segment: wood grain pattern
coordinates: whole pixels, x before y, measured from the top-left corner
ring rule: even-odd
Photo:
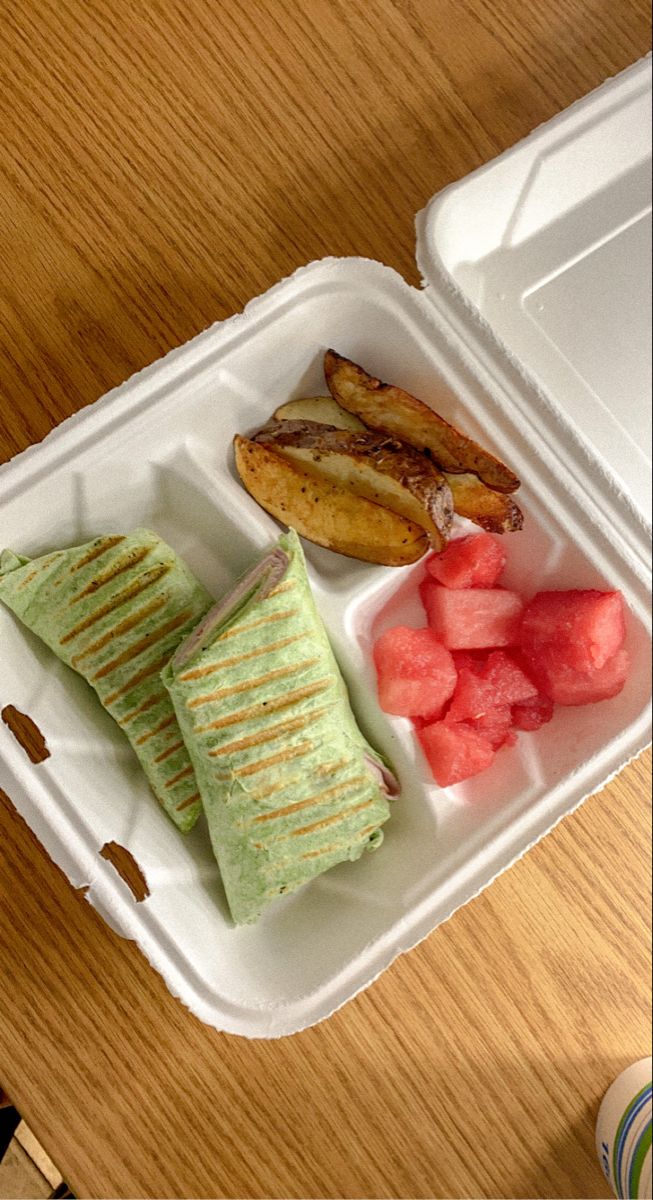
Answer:
[[[483,162],[649,49],[649,13],[643,0],[493,0],[155,0],[43,0],[1,7],[0,128],[3,144],[0,213],[0,459],[8,458],[133,372],[316,256],[357,253],[385,261],[415,283],[413,215],[435,191]],[[0,972],[0,1080],[79,1196],[425,1196],[596,1197],[608,1195],[593,1152],[593,1124],[599,1098],[615,1074],[650,1045],[648,879],[650,756],[642,757],[483,894],[327,1023],[289,1040],[251,1043],[206,1030],[173,999],[133,946],[113,935],[49,860],[6,799],[0,807]]]

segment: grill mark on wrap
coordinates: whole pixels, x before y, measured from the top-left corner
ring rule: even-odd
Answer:
[[[145,572],[114,597],[91,613],[60,638],[60,645],[65,645],[105,616],[114,611],[129,600],[140,594],[170,571],[171,563],[160,565]]]
[[[180,812],[191,806],[194,803],[200,801],[201,798],[199,792],[195,791],[192,795],[183,800],[175,806],[175,811]]]
[[[23,578],[18,586],[17,590],[19,591],[31,583],[43,569],[43,563],[38,568],[34,569]]]
[[[239,778],[247,777],[296,758],[306,756],[313,748],[313,742],[305,741],[296,746],[287,748],[269,757],[234,770],[233,775]]]
[[[199,667],[179,675],[179,681],[186,682],[201,678],[216,672],[277,650],[301,640],[307,636],[307,630],[303,632],[280,639],[275,642],[265,643],[253,650]]]
[[[136,628],[143,620],[152,615],[167,604],[169,598],[165,595],[156,597],[142,608],[115,626],[106,631],[103,635],[78,654],[71,659],[73,667],[84,659],[95,654],[102,649],[111,641]]]
[[[301,777],[299,775],[289,778],[284,778],[267,787],[261,789],[257,789],[249,793],[252,799],[259,801],[280,791],[289,789],[301,781]]]
[[[301,855],[302,860],[312,859],[328,853],[339,852],[343,849],[350,847],[356,841],[362,840],[378,829],[378,825],[372,824],[359,831],[348,841],[327,846],[317,850],[308,851]]]
[[[118,535],[104,539],[101,543],[90,550],[69,568],[69,573],[73,574],[106,553],[111,549],[125,540],[124,535]]]
[[[332,763],[323,764],[316,767],[316,774],[321,775],[330,775],[341,769],[352,761],[351,756],[343,756],[342,758]]]
[[[269,623],[291,618],[299,615],[299,610],[293,608],[292,610],[274,611],[246,624],[237,626],[226,630],[215,638],[216,642],[222,641],[260,627]]]
[[[235,754],[261,744],[270,742],[288,733],[295,732],[304,728],[307,724],[323,715],[331,706],[327,705],[319,709],[311,711],[299,717],[282,721],[268,729],[244,737],[237,740],[209,750],[207,754],[211,757],[221,757],[228,754]]]
[[[164,787],[166,790],[172,787],[177,783],[193,774],[193,766],[190,764],[181,770],[175,775],[165,782]]]
[[[253,680],[245,680],[231,686],[187,700],[187,709],[195,709],[210,703],[222,700],[241,693],[258,689],[267,683],[292,676],[315,665],[321,660],[317,656],[297,663],[275,668],[265,674]]]
[[[114,659],[102,666],[91,678],[91,683],[104,678],[152,647],[163,638],[183,625],[192,617],[192,610],[187,608],[173,617],[168,621],[150,634],[145,635],[140,641],[129,646]]]
[[[19,591],[26,587],[36,578],[50,567],[57,557],[57,554],[52,554],[45,559],[36,567],[25,576],[18,585],[17,590]]]
[[[125,572],[139,565],[152,551],[152,546],[138,548],[123,559],[116,562],[101,575],[95,577],[79,592],[74,595],[68,602],[69,608],[78,603],[87,596],[94,595],[109,583]]]
[[[296,581],[293,579],[289,580],[286,580],[278,584],[267,593],[266,599],[269,599],[292,590],[295,590],[296,586]]]
[[[173,711],[173,714],[167,716],[157,725],[140,736],[136,740],[136,745],[143,745],[144,743],[176,722],[176,717]]]
[[[287,868],[296,866],[298,861],[302,861],[317,857],[336,853],[340,855],[342,851],[350,850],[359,843],[366,841],[370,834],[379,829],[379,825],[375,824],[367,826],[362,830],[357,831],[343,841],[334,843],[313,851],[306,851],[297,858],[289,858],[273,860],[263,871],[264,877],[268,880],[283,878],[283,874]],[[275,897],[279,894],[278,883],[272,885],[265,894],[270,897]]]
[[[184,744],[183,740],[179,740],[171,746],[164,750],[152,759],[154,764],[160,764],[177,751],[183,748]]]
[[[127,724],[140,715],[156,705],[160,704],[162,700],[168,700],[167,693],[162,689],[145,699],[142,703],[119,719],[117,723],[122,727]]]
[[[255,704],[201,726],[195,727],[194,733],[202,733],[223,728],[276,712],[320,693],[333,685],[332,677],[327,677],[268,701]]]
[[[253,818],[252,824],[258,824],[289,815],[309,807],[322,804],[342,793],[368,780],[369,776],[361,775],[343,781],[304,800],[293,803],[272,811],[260,814]]]
[[[302,836],[347,820],[357,813],[366,809],[375,803],[374,797],[370,797],[355,805],[351,805],[341,811],[285,834],[279,835],[269,840],[269,842],[279,842]]]
[[[152,675],[161,672],[169,660],[169,653],[160,658],[154,663],[142,668],[136,675],[132,677],[124,684],[110,695],[102,701],[108,707],[121,697],[127,694],[141,683]]]

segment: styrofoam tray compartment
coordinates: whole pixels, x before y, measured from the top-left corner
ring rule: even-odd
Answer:
[[[0,783],[75,886],[88,885],[87,897],[119,932],[134,938],[173,992],[202,1020],[228,1032],[257,1037],[285,1036],[326,1017],[474,895],[641,749],[649,738],[650,632],[646,571],[618,530],[629,521],[615,496],[610,522],[588,508],[578,487],[557,470],[555,445],[565,432],[553,413],[546,433],[522,420],[530,386],[470,349],[479,334],[461,336],[441,297],[417,291],[380,263],[328,259],[303,269],[250,304],[243,315],[218,324],[54,431],[50,437],[0,469],[1,542],[29,555],[81,542],[99,533],[149,525],[171,543],[216,597],[278,536],[279,528],[242,489],[232,465],[231,438],[262,423],[283,399],[325,391],[321,360],[328,345],[427,400],[509,462],[523,478],[524,533],[509,536],[510,578],[525,591],[547,586],[619,587],[627,599],[633,672],[621,696],[598,707],[559,711],[551,724],[502,754],[485,774],[446,793],[433,785],[408,723],[384,716],[376,703],[370,647],[383,624],[409,616],[421,564],[401,571],[358,563],[306,544],[311,581],[364,731],[395,763],[403,786],[379,853],[335,868],[269,909],[257,926],[236,928],[230,923],[203,821],[184,839],[160,812],[122,735],[82,680],[62,665],[0,605],[0,708],[10,703],[33,716],[46,738],[52,756],[34,767],[6,728],[0,725]],[[112,839],[129,849],[145,874],[151,894],[139,904],[99,850]]]

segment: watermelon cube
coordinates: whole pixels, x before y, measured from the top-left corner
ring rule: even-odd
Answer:
[[[453,722],[457,722],[476,719],[486,713],[495,706],[493,690],[482,672],[462,668],[458,674],[458,678],[452,700],[447,713],[447,718]]]
[[[629,657],[623,646],[625,635],[624,603],[621,593],[572,589],[568,591],[541,592],[526,606],[522,622],[521,639],[522,652],[529,669],[545,694],[556,703],[564,705],[580,705],[612,698],[622,690],[629,670]]]
[[[500,588],[488,589],[474,588],[453,590],[425,579],[420,586],[422,601],[426,610],[429,626],[449,650],[458,650],[500,647],[518,643],[520,626],[524,602],[517,593]]]
[[[494,750],[498,750],[512,737],[511,745],[517,740],[511,733],[513,722],[511,709],[506,705],[495,705],[479,715],[475,718],[469,718],[461,722],[456,721],[450,709],[444,718],[445,724],[462,725],[473,730],[488,740]]]
[[[512,709],[512,723],[514,728],[524,731],[535,731],[552,719],[554,710],[553,701],[546,695],[539,693],[530,699],[515,704]]]
[[[380,707],[388,714],[414,717],[427,716],[435,720],[453,694],[456,685],[457,675],[452,656],[429,628],[416,629],[399,626],[388,630],[379,637],[374,646],[374,660],[377,672],[378,692]]]
[[[497,538],[489,533],[478,533],[454,539],[442,552],[433,555],[426,561],[426,567],[431,576],[444,586],[455,589],[471,588],[475,587],[490,588],[494,586],[505,565],[506,551]]]
[[[504,651],[494,651],[488,657],[482,669],[470,669],[464,666],[459,669],[458,680],[448,714],[455,720],[475,719],[497,707],[509,708],[513,705],[533,698],[538,695],[537,687],[508,653]]]
[[[439,722],[428,725],[420,730],[418,736],[435,781],[440,787],[446,787],[460,782],[477,774],[487,768],[494,761],[495,752],[489,740],[468,726],[461,724]]]
[[[619,591],[607,592],[571,589],[566,591],[548,591],[537,593],[524,610],[521,633],[521,643],[526,657],[537,661],[543,652],[551,648],[562,651],[566,664],[579,670],[601,668],[622,647],[625,637],[625,621],[623,597]]]
[[[483,676],[493,689],[496,703],[510,706],[527,701],[536,697],[538,693],[538,688],[511,654],[502,650],[497,650],[490,654],[483,672]]]
[[[482,668],[460,666],[455,692],[445,718],[446,723],[464,722],[488,739],[495,750],[507,742],[512,724],[512,705],[538,697],[537,688],[513,658],[504,651],[494,651],[488,655]]]
[[[599,668],[580,670],[573,666],[565,656],[564,650],[550,651],[538,661],[533,663],[533,669],[543,692],[555,703],[568,706],[575,706],[599,702],[616,696],[623,690],[630,668],[630,656],[623,647]]]
[[[464,668],[474,672],[480,674],[483,670],[487,661],[487,651],[481,651],[473,652],[471,651],[452,651],[452,657],[458,673]]]

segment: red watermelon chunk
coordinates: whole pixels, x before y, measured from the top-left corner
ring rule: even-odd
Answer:
[[[481,669],[462,666],[459,670],[457,686],[445,719],[449,723],[465,722],[488,739],[495,750],[506,743],[513,722],[511,709],[514,704],[535,698],[538,694],[537,688],[515,661],[505,651],[494,651],[488,656],[484,665]]]
[[[454,722],[473,720],[485,713],[494,706],[494,699],[491,686],[481,673],[462,668],[458,674],[458,678],[452,701],[447,713],[447,718]]]
[[[488,589],[475,588],[465,589],[452,589],[443,587],[426,579],[420,586],[421,597],[427,613],[429,625],[449,650],[460,650],[498,647],[515,644],[518,640],[524,601],[517,593],[500,588]]]
[[[424,716],[437,717],[453,693],[456,684],[457,674],[451,655],[429,628],[417,629],[399,626],[384,632],[374,645],[374,659],[377,672],[379,702],[382,709],[389,714],[415,717]]]
[[[494,689],[495,703],[504,704],[510,706],[527,701],[537,696],[538,690],[534,683],[510,654],[501,650],[490,653],[482,675]]]
[[[465,652],[455,652],[452,656],[458,672],[458,680],[450,711],[457,713],[456,719],[467,719],[498,705],[511,706],[537,696],[538,688],[511,655],[503,650],[497,650],[479,659]]]
[[[619,591],[606,592],[572,589],[565,591],[544,591],[535,595],[524,611],[521,633],[521,643],[527,658],[537,661],[543,652],[551,648],[563,651],[563,658],[567,665],[579,670],[602,668],[622,646],[625,638],[625,621],[623,597]]]
[[[512,737],[512,745],[516,739],[511,733],[513,723],[511,709],[506,705],[495,705],[475,718],[471,718],[461,723],[487,739],[495,751],[502,747]],[[445,718],[445,722],[449,724],[458,724],[452,721],[450,711]]]
[[[436,783],[443,788],[460,782],[486,769],[493,761],[495,753],[489,740],[468,726],[461,724],[438,722],[421,729],[418,735],[425,755]]]
[[[515,746],[518,742],[518,738],[515,732],[514,733],[514,727],[509,730],[502,744],[504,747],[509,748]]]
[[[464,651],[452,651],[452,657],[457,671],[460,672],[463,668],[481,674],[487,661],[487,652],[483,651],[478,652]]]
[[[593,703],[612,698],[620,693],[626,681],[630,667],[630,657],[625,648],[621,648],[602,667],[579,670],[569,663],[562,650],[549,652],[532,666],[543,692],[555,703],[568,706],[575,706]]]
[[[550,698],[541,693],[537,693],[534,697],[514,705],[512,709],[512,721],[514,728],[524,731],[535,731],[552,719],[555,706]]]
[[[455,589],[475,588],[490,588],[494,586],[505,565],[506,551],[497,538],[489,533],[478,533],[455,539],[441,552],[430,557],[426,563],[426,567],[432,577],[444,586]]]

